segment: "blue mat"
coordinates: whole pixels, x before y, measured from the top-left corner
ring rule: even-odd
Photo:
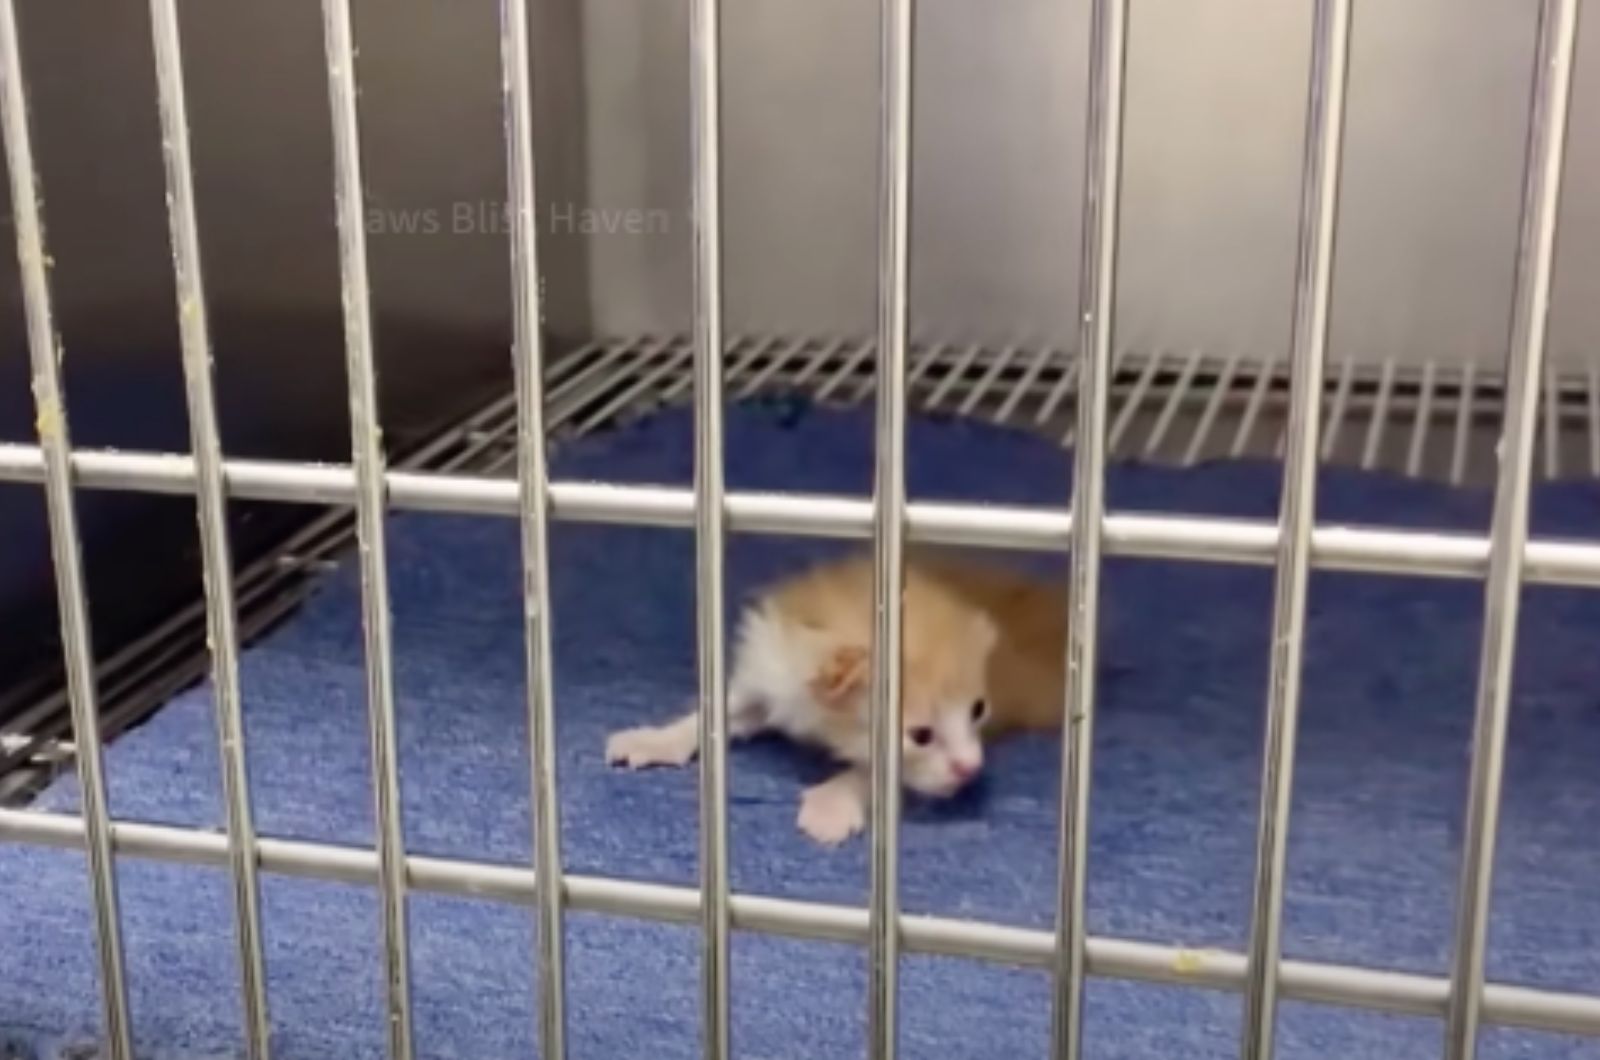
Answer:
[[[1475,583],[1320,574],[1313,578],[1285,934],[1289,955],[1440,974],[1447,962],[1482,603]],[[1090,895],[1092,931],[1170,943],[1241,948],[1246,938],[1271,603],[1269,570],[1114,559],[1106,569],[1102,698],[1095,774]],[[696,879],[696,773],[625,774],[602,765],[603,736],[614,727],[670,716],[694,690],[692,538],[687,532],[558,525],[552,539],[564,853],[569,870],[689,884]],[[412,852],[523,863],[529,855],[517,530],[510,520],[404,515],[390,521],[405,829]],[[1526,594],[1489,965],[1495,979],[1600,993],[1600,594],[1536,588]],[[257,821],[263,834],[368,845],[372,835],[357,573],[346,561],[298,616],[244,655],[243,682]],[[908,909],[1046,928],[1053,918],[1058,744],[1040,738],[1003,745],[980,789],[950,805],[908,805],[902,888]],[[236,1056],[238,1015],[227,881],[220,870],[120,860],[134,1026],[148,1057]],[[384,1042],[377,902],[365,888],[267,876],[263,883],[271,1002],[281,1058],[379,1057]],[[61,1058],[93,1040],[98,1012],[83,857],[74,853],[0,846],[0,1057]],[[420,895],[411,902],[417,1044],[427,1058],[534,1056],[533,930],[527,909]],[[686,1058],[698,1056],[697,936],[689,929],[576,913],[568,927],[572,1056]],[[737,1056],[780,1060],[861,1056],[865,1030],[865,956],[855,947],[738,935],[733,972]],[[798,791],[827,768],[813,757],[765,742],[736,753],[731,784],[732,874],[739,890],[853,903],[866,900],[865,844],[822,852],[793,827]],[[903,977],[903,1044],[909,1058],[1044,1056],[1049,1035],[1048,977],[960,960],[907,957]],[[222,827],[210,692],[185,693],[107,754],[112,807],[119,818]],[[871,414],[746,404],[728,412],[731,487],[865,492],[870,484]],[[1063,504],[1071,462],[1048,441],[964,422],[917,420],[910,429],[912,497]],[[1242,1006],[1234,995],[1095,981],[1088,990],[1088,1057],[1234,1057]],[[1220,464],[1187,471],[1118,466],[1108,488],[1116,508],[1271,516],[1277,501],[1275,466]],[[1319,514],[1324,520],[1483,530],[1489,496],[1354,472],[1325,472]],[[1279,1055],[1297,1058],[1436,1056],[1439,1023],[1287,1002]],[[555,470],[563,477],[688,484],[692,464],[688,415],[675,411],[564,447]],[[740,537],[730,543],[730,606],[760,581],[837,544]],[[1535,505],[1541,532],[1592,534],[1600,522],[1600,496],[1586,484],[1541,487]],[[1485,1057],[1598,1058],[1600,1042],[1493,1029],[1485,1034]],[[38,800],[45,811],[77,807],[70,776]]]

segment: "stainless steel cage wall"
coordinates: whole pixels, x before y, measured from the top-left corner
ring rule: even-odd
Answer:
[[[352,433],[351,462],[336,466],[228,459],[217,428],[175,0],[151,0],[192,453],[73,450],[62,392],[40,192],[35,176],[13,0],[0,0],[0,104],[32,358],[38,445],[0,444],[0,481],[43,484],[48,501],[83,809],[81,817],[0,809],[0,841],[83,848],[89,853],[107,1051],[120,1060],[132,1058],[129,1002],[122,964],[115,863],[118,854],[224,867],[232,876],[246,1047],[253,1058],[269,1056],[270,1008],[262,972],[258,872],[359,882],[380,889],[391,1056],[413,1055],[405,902],[408,890],[466,895],[530,906],[539,926],[540,1043],[546,1060],[565,1055],[563,913],[572,908],[701,925],[706,1056],[730,1056],[728,939],[733,928],[867,945],[870,1055],[894,1057],[900,951],[958,955],[1054,971],[1054,1056],[1079,1056],[1085,978],[1103,976],[1244,992],[1243,1056],[1270,1057],[1279,997],[1442,1017],[1448,1060],[1471,1060],[1482,1022],[1600,1036],[1600,997],[1484,982],[1484,957],[1520,587],[1531,582],[1600,588],[1600,544],[1528,538],[1527,513],[1545,368],[1545,341],[1580,0],[1542,0],[1493,526],[1486,536],[1317,525],[1313,484],[1318,462],[1352,0],[1316,0],[1305,137],[1282,509],[1276,523],[1107,512],[1104,491],[1114,339],[1128,0],[1092,0],[1074,486],[1069,509],[1032,509],[908,503],[905,494],[914,3],[882,0],[883,32],[876,484],[872,498],[729,492],[722,479],[723,328],[719,0],[695,0],[692,8],[695,480],[693,490],[548,480],[528,0],[501,0],[507,159],[512,198],[516,480],[388,469],[379,429],[368,299],[355,63],[348,0],[323,0],[336,175]],[[1072,553],[1072,601],[1060,838],[1060,908],[1054,933],[900,913],[897,890],[898,668],[874,665],[871,899],[864,910],[730,892],[727,857],[727,746],[722,599],[723,542],[727,532],[865,538],[874,542],[876,643],[898,658],[900,577],[908,540]],[[1454,957],[1448,979],[1282,959],[1279,942],[1307,579],[1313,568],[1484,580],[1486,611]],[[1274,566],[1277,578],[1252,927],[1247,953],[1198,951],[1088,935],[1084,919],[1099,571],[1103,554]],[[546,534],[547,519],[691,528],[696,532],[701,730],[701,881],[697,890],[564,873],[557,825]],[[533,865],[520,869],[406,854],[400,828],[383,518],[388,509],[446,511],[520,521],[535,836]],[[238,697],[238,636],[223,507],[231,497],[352,507],[358,512],[377,845],[365,850],[257,836],[252,825]],[[112,820],[105,797],[93,662],[72,499],[76,488],[194,495],[199,509],[228,834]]]

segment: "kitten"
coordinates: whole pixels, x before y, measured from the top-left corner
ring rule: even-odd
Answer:
[[[902,783],[912,791],[937,798],[952,796],[983,770],[984,741],[1006,732],[1058,726],[1062,714],[1066,611],[1062,592],[1005,568],[980,564],[950,551],[909,550],[904,574],[902,714]],[[744,611],[736,637],[728,696],[728,738],[739,741],[769,730],[829,751],[846,766],[839,774],[803,792],[798,818],[800,830],[824,845],[839,844],[864,828],[869,787],[873,576],[871,557],[859,554],[811,568],[766,590]],[[699,713],[693,708],[670,723],[615,732],[606,743],[607,762],[635,769],[659,765],[684,766],[698,753]]]

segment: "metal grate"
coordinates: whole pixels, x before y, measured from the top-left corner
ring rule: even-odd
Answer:
[[[1327,463],[1464,485],[1492,485],[1505,396],[1503,376],[1468,365],[1405,367],[1391,361],[1330,360],[1323,387],[1320,457]],[[1185,466],[1216,459],[1282,459],[1288,434],[1289,369],[1273,359],[1191,352],[1181,356],[1124,352],[1115,358],[1110,379],[1110,458]],[[1044,435],[1070,447],[1076,438],[1077,359],[1066,351],[1048,347],[924,341],[913,343],[908,356],[907,399],[917,413],[970,417]],[[831,405],[858,405],[876,394],[876,346],[870,339],[740,336],[727,341],[724,388],[730,400],[788,391]],[[685,338],[613,339],[583,352],[591,370],[607,376],[606,397],[569,425],[580,432],[690,401],[693,351]],[[1549,376],[1539,404],[1537,471],[1545,479],[1600,478],[1600,371],[1600,365]]]
[[[1490,482],[1503,402],[1502,381],[1471,368],[1403,370],[1393,365],[1342,361],[1330,367],[1324,389],[1322,460],[1373,470],[1471,484]],[[1212,459],[1280,457],[1286,435],[1287,371],[1271,362],[1193,354],[1180,359],[1123,354],[1110,381],[1111,456],[1185,466]],[[917,342],[909,355],[908,402],[918,413],[958,415],[1040,433],[1069,445],[1074,439],[1075,359],[1057,349]],[[555,358],[547,375],[546,430],[554,443],[690,400],[693,350],[684,337],[645,337],[593,343]],[[859,403],[876,392],[872,342],[763,336],[729,340],[724,392],[735,400],[788,392],[835,405]],[[200,600],[97,665],[105,737],[111,740],[206,674],[205,603]],[[293,611],[323,571],[356,540],[353,514],[339,509],[320,516],[271,555],[240,572],[236,588],[240,635],[251,642]],[[0,701],[0,805],[20,805],[72,762],[66,688],[34,682]],[[1600,478],[1600,368],[1546,387],[1540,406],[1541,475]],[[515,400],[509,395],[486,405],[394,464],[401,471],[509,475],[516,454]]]
[[[209,657],[206,645],[206,602],[201,598],[95,665],[95,676],[101,695],[101,730],[108,741],[142,721],[179,692],[205,678]],[[354,513],[341,508],[325,511],[234,578],[240,641],[250,644],[294,612],[322,576],[356,541]],[[66,768],[71,768],[74,750],[66,689],[57,676],[35,679],[1,697],[0,701],[0,806],[22,806]],[[489,403],[394,463],[395,469],[413,472],[501,474],[515,456],[516,404],[512,394]],[[631,375],[608,376],[616,357],[592,345],[554,359],[547,379],[548,428],[557,436],[570,436],[583,416],[610,399],[618,386],[631,385]]]
[[[1326,373],[1322,459],[1399,473],[1478,483],[1487,475],[1504,401],[1501,380],[1469,369],[1453,374],[1344,361]],[[1286,368],[1241,358],[1123,356],[1110,376],[1107,435],[1117,458],[1188,464],[1207,459],[1278,456],[1285,438]],[[908,405],[921,413],[976,417],[1073,443],[1077,360],[1056,349],[924,342],[911,345],[906,372]],[[228,459],[229,490],[235,496],[337,505],[237,577],[240,643],[252,641],[292,612],[357,536],[350,468],[307,469]],[[679,335],[597,342],[551,359],[545,382],[545,426],[551,445],[691,398],[693,345]],[[516,516],[518,508],[508,475],[517,456],[515,395],[491,402],[393,465],[389,496],[394,508]],[[727,340],[724,390],[730,400],[793,392],[837,406],[859,403],[876,392],[872,342],[763,336]],[[205,601],[199,601],[97,666],[106,740],[136,724],[207,672]],[[1318,527],[1311,537],[1320,568],[1481,578],[1491,552],[1484,538],[1365,529]],[[1271,566],[1278,535],[1270,525],[1110,513],[1105,521],[1107,552]],[[19,805],[75,761],[66,689],[53,688],[27,702],[0,731],[0,805]],[[1001,510],[973,520],[957,506],[910,504],[913,538],[989,547],[1064,550],[1072,532],[1068,514]],[[1240,989],[1242,957],[1091,938],[1088,974]],[[693,498],[682,490],[556,482],[550,488],[556,517],[581,521],[693,526]],[[870,536],[870,510],[864,501],[730,494],[730,527],[743,532]],[[1384,1006],[1419,1013],[1438,1012],[1444,984],[1424,977],[1394,974],[1348,986],[1333,966],[1285,962],[1282,988],[1288,996],[1353,1004],[1384,990]],[[194,490],[194,465],[188,456],[76,451],[79,486],[184,493]],[[807,938],[865,939],[853,910],[734,895],[735,925]],[[1490,985],[1488,1008],[1496,1022],[1573,1030],[1600,1029],[1600,1001]],[[1545,388],[1538,411],[1557,426],[1562,450],[1592,456],[1600,439],[1600,372]],[[571,906],[676,921],[693,919],[693,892],[663,886],[635,899],[613,892],[608,879],[565,877]],[[260,839],[266,870],[370,883],[376,869],[357,852]],[[412,887],[444,893],[499,893],[511,901],[531,901],[531,878],[509,870],[484,892],[469,865],[409,857]],[[1538,540],[1529,544],[1527,581],[1600,586],[1600,548]],[[193,842],[178,829],[116,823],[117,850],[207,864],[226,865],[225,845]],[[939,918],[905,918],[912,952],[964,954],[976,928]],[[983,949],[993,959],[1031,965],[1048,964],[1049,936],[1006,929]],[[65,845],[81,844],[81,829],[0,815],[0,835]],[[35,447],[0,444],[0,480],[40,482],[43,460]],[[1544,460],[1543,474],[1593,475],[1594,462]]]

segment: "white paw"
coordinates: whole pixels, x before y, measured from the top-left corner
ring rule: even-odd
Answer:
[[[865,824],[865,809],[859,797],[851,790],[827,783],[803,791],[797,823],[800,829],[815,841],[828,846],[838,845],[862,830]]]
[[[609,765],[622,765],[630,769],[639,769],[655,766],[683,767],[694,757],[696,748],[693,739],[685,740],[681,734],[671,727],[641,727],[613,733],[606,741],[606,760]]]

